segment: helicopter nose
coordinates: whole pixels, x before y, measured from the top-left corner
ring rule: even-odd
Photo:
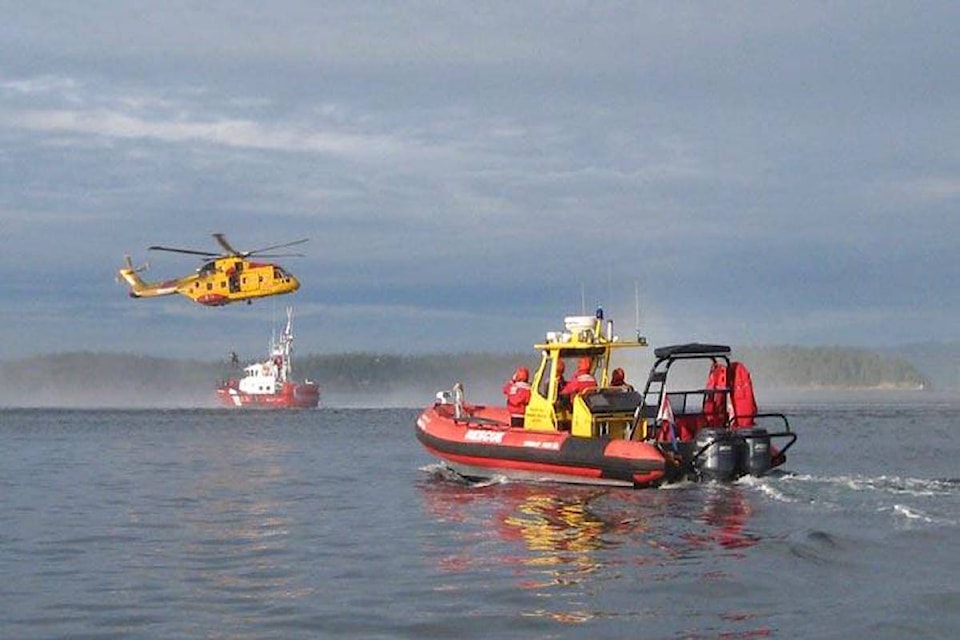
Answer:
[[[290,291],[293,292],[299,289],[300,287],[300,283],[298,279],[292,276],[290,278]]]

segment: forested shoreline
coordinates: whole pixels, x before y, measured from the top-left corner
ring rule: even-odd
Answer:
[[[216,382],[241,373],[227,362],[174,359],[130,354],[73,352],[0,363],[0,404],[7,406],[157,406],[210,405]],[[436,390],[450,387],[455,381],[461,381],[474,396],[488,401],[498,395],[499,387],[518,364],[536,365],[535,353],[473,353],[410,355],[363,353],[297,355],[295,359],[295,377],[318,381],[326,397],[367,395],[372,406],[379,400],[407,398],[413,406],[429,401]],[[758,388],[812,389],[931,389],[945,391],[960,389],[960,375],[933,380],[902,355],[859,349],[832,347],[768,347],[734,349],[735,356],[749,365]],[[652,350],[648,350],[650,361],[627,365],[629,378],[641,386],[652,358]]]

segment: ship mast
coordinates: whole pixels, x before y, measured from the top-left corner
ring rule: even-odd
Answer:
[[[275,364],[278,358],[280,360],[277,371],[278,381],[285,384],[291,376],[292,372],[292,363],[291,359],[293,338],[292,325],[292,317],[293,311],[292,307],[286,307],[287,319],[286,325],[280,336],[279,341],[276,342],[272,350],[272,354]]]

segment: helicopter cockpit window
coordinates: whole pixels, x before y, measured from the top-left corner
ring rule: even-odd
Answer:
[[[274,280],[278,280],[283,279],[288,277],[287,273],[280,267],[275,266],[273,276]]]

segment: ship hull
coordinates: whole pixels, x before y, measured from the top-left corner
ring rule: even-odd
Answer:
[[[278,393],[262,393],[254,394],[241,391],[234,386],[228,384],[217,389],[217,395],[218,401],[222,406],[231,408],[268,409],[283,409],[316,408],[319,404],[320,399],[319,388],[315,383],[307,383],[298,384],[286,384]]]

